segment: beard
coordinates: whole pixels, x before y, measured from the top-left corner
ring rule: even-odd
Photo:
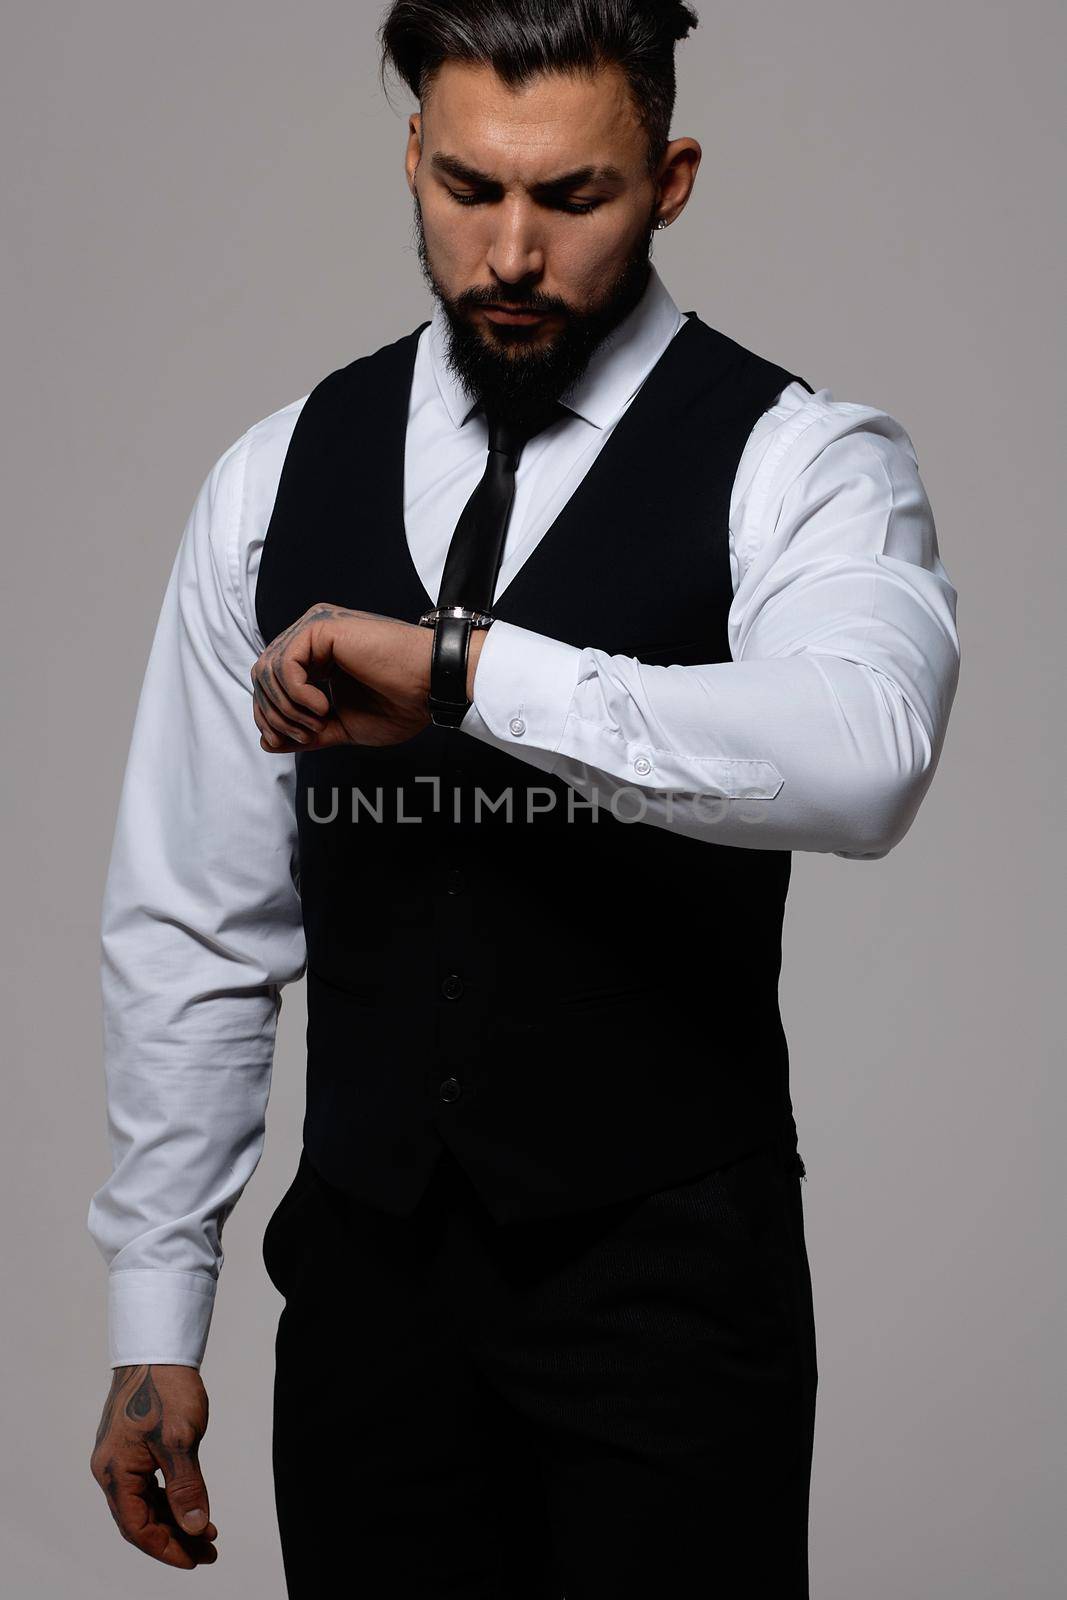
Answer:
[[[640,301],[648,282],[655,210],[610,284],[600,306],[582,313],[534,289],[511,285],[504,291],[509,307],[561,313],[564,328],[551,344],[535,346],[530,339],[531,328],[518,325],[497,327],[498,348],[487,343],[464,311],[500,300],[501,293],[490,288],[468,290],[454,298],[447,295],[435,277],[427,248],[420,203],[414,196],[414,225],[419,263],[428,286],[445,313],[447,336],[446,357],[451,370],[473,399],[517,426],[542,414],[551,403],[560,399],[584,373],[592,355]]]

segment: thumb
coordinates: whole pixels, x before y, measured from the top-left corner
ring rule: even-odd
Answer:
[[[191,1535],[203,1535],[210,1529],[208,1492],[194,1451],[173,1451],[168,1462],[160,1462],[164,1475],[167,1501],[179,1527]]]

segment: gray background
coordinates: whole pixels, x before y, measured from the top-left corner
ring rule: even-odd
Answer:
[[[705,156],[690,209],[656,245],[656,261],[679,303],[838,397],[886,407],[910,430],[959,602],[963,674],[939,774],[908,836],[883,862],[795,854],[783,982],[819,1335],[820,1387],[812,1505],[812,1580],[816,1600],[1042,1599],[1063,1593],[1064,1378],[1062,948],[1057,877],[1062,868],[1062,484],[1062,221],[1053,208],[1061,174],[1063,15],[1052,3],[708,4],[698,32],[679,49],[680,99],[673,130],[700,138]],[[83,1224],[90,1196],[108,1171],[97,983],[98,908],[135,701],[168,570],[197,487],[218,455],[253,422],[431,313],[414,256],[402,164],[408,99],[382,100],[373,72],[377,5],[103,1],[21,6],[8,15],[0,97],[3,202],[5,802],[4,1028],[10,1051],[5,1077],[2,1568],[11,1597],[152,1600],[186,1582],[121,1542],[87,1462],[106,1387],[105,1271]],[[194,1581],[217,1595],[284,1595],[269,1473],[270,1387],[278,1297],[260,1265],[260,1234],[297,1161],[303,1088],[303,985],[286,991],[264,1161],[234,1215],[204,1373],[213,1409],[202,1452],[222,1558]],[[344,1372],[344,1328],[322,1361],[329,1384]]]

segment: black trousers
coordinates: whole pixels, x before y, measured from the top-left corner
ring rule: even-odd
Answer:
[[[668,1600],[675,1596],[801,1600],[808,1598],[808,1509],[817,1380],[814,1317],[800,1193],[803,1164],[794,1149],[770,1145],[687,1183],[576,1216],[496,1225],[448,1152],[414,1216],[392,1218],[329,1188],[306,1157],[268,1224],[262,1249],[269,1276],[285,1298],[276,1333],[273,1452],[276,1504],[289,1600],[452,1596],[472,1600]]]

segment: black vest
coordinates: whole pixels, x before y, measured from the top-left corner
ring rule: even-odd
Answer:
[[[431,726],[404,744],[296,754],[300,887],[308,951],[306,1153],[328,1182],[393,1214],[414,1209],[446,1144],[498,1220],[573,1212],[683,1182],[774,1137],[797,1144],[777,991],[790,852],[719,844],[639,819],[636,785],[610,805],[465,732]],[[794,377],[689,314],[567,504],[491,609],[496,617],[564,641],[659,664],[729,662],[729,502],[740,455],[756,420]],[[287,452],[262,556],[255,601],[259,628],[268,643],[318,600],[413,620],[432,604],[409,554],[403,516],[407,416],[416,346],[421,328],[325,377],[305,400]]]

